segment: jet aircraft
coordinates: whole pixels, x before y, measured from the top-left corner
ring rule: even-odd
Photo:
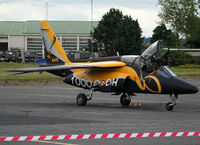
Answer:
[[[120,101],[121,105],[125,106],[129,105],[131,101],[131,97],[135,95],[135,93],[158,94],[170,94],[171,101],[166,104],[166,109],[170,111],[173,109],[179,94],[192,94],[198,92],[198,88],[187,82],[177,77],[165,64],[163,60],[170,49],[165,45],[164,41],[156,41],[151,45],[140,55],[131,55],[119,56],[96,58],[89,59],[71,60],[67,57],[66,53],[50,26],[46,20],[40,22],[41,30],[41,35],[44,46],[45,52],[45,56],[47,63],[42,65],[37,68],[27,68],[23,69],[9,70],[18,74],[33,72],[38,72],[42,73],[44,71],[63,77],[63,81],[68,84],[78,87],[90,90],[88,94],[81,93],[77,95],[76,101],[77,105],[82,106],[86,105],[88,100],[92,100],[94,90],[95,91],[115,93],[113,94],[117,95],[121,94]]]

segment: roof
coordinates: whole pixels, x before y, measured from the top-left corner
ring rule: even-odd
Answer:
[[[0,34],[40,34],[40,21],[0,21]],[[91,21],[48,21],[53,30],[56,34],[89,34],[91,30]],[[94,28],[95,27],[98,25],[98,21],[94,21],[93,24]]]
[[[20,21],[16,22],[15,20],[15,22],[11,21],[0,21],[0,34],[23,34],[24,32],[24,27],[25,25],[24,26],[25,23]]]

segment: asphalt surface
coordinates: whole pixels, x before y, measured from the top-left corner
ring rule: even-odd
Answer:
[[[76,97],[78,93],[87,93],[87,91],[64,84],[59,85],[39,86],[34,87],[30,86],[19,86],[15,87],[7,86],[0,86],[0,136],[24,136],[47,135],[83,134],[110,133],[127,133],[150,132],[159,132],[200,131],[200,93],[189,95],[180,95],[174,110],[170,112],[165,110],[165,104],[170,101],[169,96],[167,95],[156,95],[138,94],[132,98],[131,106],[126,107],[122,107],[119,102],[120,96],[115,96],[105,93],[95,92],[92,101],[88,102],[87,106],[81,107],[76,105]],[[48,144],[52,145],[59,144],[66,145],[70,144],[89,145],[115,144],[118,145],[138,144],[147,145],[166,145],[170,144],[193,145],[200,145],[200,136],[197,137],[174,137],[152,138],[139,138],[117,139],[101,139],[79,140],[50,141],[40,142],[36,141],[8,142],[0,142],[1,145],[21,145],[25,144],[34,145],[43,145]],[[200,89],[200,80],[192,80],[191,83],[195,85]],[[132,105],[138,101],[143,105],[139,106]]]

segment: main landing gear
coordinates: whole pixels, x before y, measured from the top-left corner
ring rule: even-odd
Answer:
[[[130,104],[131,100],[131,96],[126,93],[123,93],[120,99],[120,102],[122,106],[128,106]]]
[[[87,95],[86,95],[83,93],[78,94],[76,100],[77,105],[80,106],[85,106],[86,105],[88,100],[92,100],[92,98],[94,89],[93,87]]]
[[[178,99],[178,94],[173,94],[175,95],[170,95],[171,102],[166,103],[166,108],[168,111],[172,111],[173,110],[175,105],[176,105],[176,99]]]

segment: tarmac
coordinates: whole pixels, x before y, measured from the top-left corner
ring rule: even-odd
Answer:
[[[0,136],[25,136],[48,135],[84,134],[119,133],[158,132],[177,132],[181,131],[185,132],[194,131],[200,131],[200,93],[188,95],[180,95],[176,105],[173,111],[167,111],[165,108],[165,104],[170,101],[169,96],[167,95],[158,95],[138,94],[132,98],[131,105],[127,107],[122,107],[119,102],[120,96],[107,93],[94,92],[93,99],[88,102],[87,106],[76,106],[76,97],[78,93],[88,93],[89,91],[73,87],[65,84],[59,85],[35,86],[0,86]],[[195,137],[184,137],[140,138],[126,138],[77,140],[42,141],[29,141],[7,142],[0,142],[1,145],[21,145],[25,144],[34,145],[54,145],[58,144],[63,145],[75,144],[82,145],[100,145],[104,144],[127,145],[131,144],[142,145],[166,145],[170,144],[193,145],[200,145],[200,136]],[[200,88],[200,80],[190,80],[189,82]],[[140,102],[142,106],[134,106],[135,102]]]

